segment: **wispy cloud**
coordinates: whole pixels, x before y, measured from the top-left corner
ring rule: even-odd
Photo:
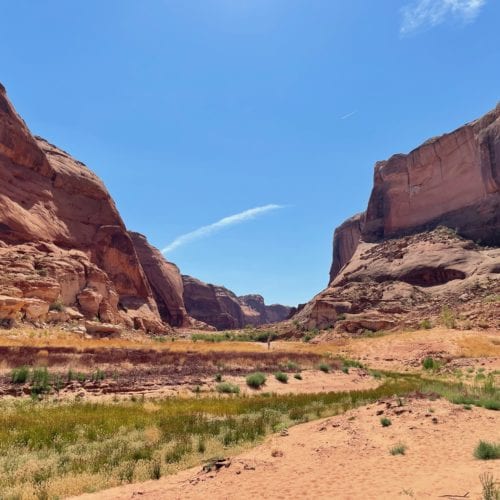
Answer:
[[[225,217],[214,223],[206,226],[201,227],[193,231],[180,236],[167,246],[160,251],[164,254],[168,253],[181,246],[191,242],[211,235],[227,227],[239,224],[278,209],[284,208],[284,206],[275,204],[269,204],[267,205],[249,209],[237,214]]]
[[[340,117],[341,120],[344,120],[356,114],[357,112],[358,111],[353,111],[349,113]]]
[[[408,35],[421,29],[438,25],[449,19],[459,20],[463,22],[471,22],[476,18],[485,4],[487,0],[417,0],[404,6],[402,10],[402,22],[400,30],[402,35]]]

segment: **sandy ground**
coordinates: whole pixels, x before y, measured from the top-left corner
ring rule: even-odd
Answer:
[[[328,499],[379,499],[456,497],[468,494],[466,498],[475,499],[481,498],[480,474],[489,471],[500,480],[500,461],[482,461],[474,458],[473,451],[480,439],[500,442],[500,413],[479,408],[468,410],[443,400],[410,399],[401,408],[395,400],[386,400],[334,417],[296,426],[289,430],[287,435],[273,435],[263,444],[232,458],[231,465],[216,472],[203,473],[199,466],[156,481],[120,487],[93,494],[80,496],[78,500],[173,499],[289,499],[293,498]],[[400,442],[408,447],[405,455],[392,456],[389,449]],[[380,416],[386,416],[392,420],[392,426],[381,427]]]
[[[380,382],[370,376],[363,370],[355,369],[351,368],[348,374],[338,371],[326,373],[316,370],[304,370],[301,372],[302,380],[298,380],[294,378],[292,373],[288,374],[289,378],[287,383],[282,383],[275,379],[274,375],[268,375],[265,385],[259,390],[255,390],[248,387],[244,377],[233,377],[229,376],[224,378],[225,381],[237,384],[240,388],[240,393],[249,394],[256,394],[264,392],[269,392],[277,394],[292,394],[307,393],[334,392],[371,389],[378,386]]]

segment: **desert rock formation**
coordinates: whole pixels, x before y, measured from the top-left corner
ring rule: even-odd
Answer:
[[[254,326],[281,321],[288,318],[292,312],[292,308],[280,305],[265,306],[263,297],[259,295],[250,295],[239,297],[231,291],[224,287],[205,283],[192,277],[183,275],[184,291],[184,303],[189,315],[198,320],[213,326],[218,330],[222,330],[242,328],[248,325]]]
[[[430,140],[406,155],[399,154],[376,164],[373,188],[366,211],[347,220],[335,230],[329,287],[301,309],[294,319],[309,327],[323,327],[336,324],[347,331],[381,330],[433,314],[446,304],[464,310],[474,302],[484,313],[471,314],[471,321],[490,318],[492,327],[499,323],[500,313],[496,298],[500,288],[500,250],[486,246],[500,247],[500,105],[485,116],[450,133]],[[481,300],[490,305],[480,307]]]

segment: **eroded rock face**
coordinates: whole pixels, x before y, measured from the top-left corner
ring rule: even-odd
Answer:
[[[331,326],[352,333],[368,330],[376,331],[401,326],[417,326],[422,319],[438,317],[443,307],[449,306],[458,317],[460,311],[471,324],[490,321],[492,326],[500,327],[500,304],[493,300],[500,292],[500,248],[484,248],[469,240],[463,239],[447,228],[438,228],[432,231],[376,243],[361,242],[350,260],[335,278],[328,288],[312,299],[294,318],[308,328],[323,328]]]
[[[242,305],[243,311],[245,318],[245,325],[260,325],[268,323],[274,323],[282,321],[289,318],[295,310],[294,308],[280,304],[266,305],[262,296],[257,294],[253,294],[249,295],[241,296],[238,299]]]
[[[13,286],[23,298],[35,298],[50,304],[59,300],[63,305],[79,307],[86,316],[95,315],[103,319],[128,325],[139,324],[156,331],[165,331],[151,289],[140,264],[132,241],[110,196],[101,180],[83,164],[41,138],[33,137],[6,97],[4,88],[0,87],[0,237],[3,251],[1,264],[10,266],[0,280],[1,287]],[[13,260],[15,255],[22,256],[24,251],[25,258]],[[33,305],[29,316],[36,315]]]
[[[238,297],[231,291],[223,287],[205,283],[192,277],[183,275],[184,291],[184,302],[189,315],[196,319],[213,326],[218,330],[222,330],[242,328],[248,325],[257,326],[264,324],[280,321],[290,315],[292,308],[280,305],[266,306],[261,295],[250,295]]]
[[[385,161],[378,162],[375,167],[374,184],[366,212],[349,219],[335,230],[333,260],[330,275],[330,283],[354,253],[358,241],[375,242],[433,229],[441,225],[450,227],[466,238],[489,245],[500,246],[500,105],[485,116],[454,131],[428,141],[408,154],[398,154]]]
[[[182,327],[192,326],[192,322],[188,315],[184,305],[183,292],[183,281],[178,267],[164,258],[160,251],[149,244],[145,236],[135,232],[129,232],[141,263],[153,291],[160,314],[163,320],[173,326]]]

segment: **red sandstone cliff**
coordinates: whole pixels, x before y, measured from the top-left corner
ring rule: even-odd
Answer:
[[[445,303],[459,308],[466,301],[477,298],[478,307],[485,312],[487,308],[482,301],[500,290],[500,255],[497,250],[482,249],[476,243],[500,247],[500,105],[483,117],[452,132],[430,140],[406,155],[399,154],[376,164],[372,191],[366,212],[350,218],[335,230],[333,256],[329,287],[314,298],[299,311],[295,318],[309,327],[323,327],[341,322],[348,331],[366,328],[375,330],[395,325],[411,316],[418,305],[422,312],[434,313]],[[450,237],[450,233],[442,230],[434,231],[439,226],[446,226],[459,236]],[[477,320],[480,313],[471,315]],[[500,317],[497,307],[496,318]]]
[[[0,87],[0,239],[3,243],[2,257],[5,270],[1,278],[2,295],[14,292],[23,311],[27,306],[21,304],[26,298],[60,303],[65,306],[74,306],[90,319],[97,317],[102,320],[153,331],[165,331],[148,281],[138,260],[134,245],[114,204],[102,181],[83,164],[41,138],[33,137],[10,103],[3,87]],[[12,265],[17,256],[22,256],[24,267]]]

